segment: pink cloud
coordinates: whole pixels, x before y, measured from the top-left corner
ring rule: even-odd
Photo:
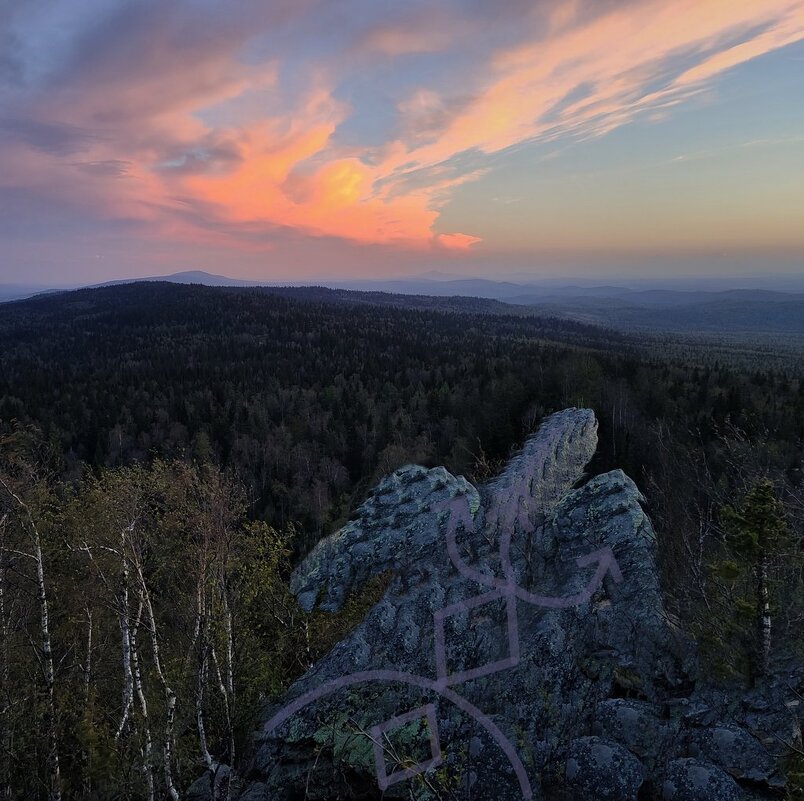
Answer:
[[[530,140],[566,133],[600,134],[633,120],[637,114],[683,100],[727,69],[804,37],[804,4],[799,0],[763,0],[737,3],[723,0],[682,0],[673,4],[655,1],[617,8],[586,23],[570,24],[577,16],[564,10],[555,21],[556,33],[549,39],[496,53],[468,104],[443,122],[441,130],[427,144],[395,148],[385,167],[389,171],[437,164],[472,148],[487,154]],[[683,53],[695,63],[660,90],[648,91],[653,80],[671,59]],[[414,118],[422,113],[422,96],[429,111],[443,108],[445,102],[430,89],[420,90],[399,107]],[[593,87],[589,95],[562,107],[558,104],[580,85]],[[560,109],[552,118],[545,116],[556,107]]]
[[[460,251],[469,249],[482,241],[480,238],[469,235],[456,233],[450,234],[438,234],[435,238],[437,244],[449,250],[456,250]]]
[[[643,115],[662,115],[709,87],[724,71],[804,37],[803,0],[680,0],[604,5],[591,17],[587,3],[559,3],[549,15],[539,6],[540,29],[533,28],[534,12],[528,14],[519,43],[485,54],[483,26],[477,21],[416,18],[371,27],[354,46],[363,53],[416,56],[478,45],[478,63],[460,79],[461,93],[430,82],[394,100],[397,127],[381,144],[347,146],[336,133],[356,112],[361,96],[340,100],[338,62],[315,64],[294,77],[296,90],[289,99],[282,86],[283,64],[274,57],[243,59],[240,54],[252,31],[229,27],[219,36],[198,26],[185,33],[180,17],[171,16],[164,30],[150,30],[145,19],[121,54],[110,47],[73,65],[72,80],[57,81],[43,99],[32,101],[21,111],[64,126],[65,133],[90,125],[94,135],[78,141],[79,154],[18,143],[5,146],[0,187],[27,186],[64,202],[78,204],[99,217],[138,221],[158,235],[235,244],[244,230],[292,229],[311,237],[332,237],[363,245],[388,245],[402,249],[467,252],[481,241],[471,232],[436,232],[440,213],[458,186],[483,174],[483,157],[531,140],[602,135]],[[470,150],[478,154],[471,167],[454,167],[455,157]]]

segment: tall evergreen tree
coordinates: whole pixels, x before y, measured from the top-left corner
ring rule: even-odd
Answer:
[[[747,593],[740,606],[751,632],[746,639],[749,650],[750,679],[755,681],[768,673],[772,642],[772,631],[774,590],[777,585],[780,566],[798,557],[790,528],[785,518],[783,507],[777,497],[774,484],[769,478],[763,478],[756,482],[746,495],[742,504],[736,507],[727,507],[722,511],[727,533],[727,546],[732,557],[725,569],[736,577],[742,574],[747,580]]]

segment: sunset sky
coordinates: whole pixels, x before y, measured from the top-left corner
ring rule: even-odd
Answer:
[[[804,273],[804,0],[461,0],[389,2],[382,0],[25,0],[0,3],[0,282],[64,284],[201,269],[244,278],[274,280],[356,276],[386,277],[436,270],[484,276],[736,275]]]

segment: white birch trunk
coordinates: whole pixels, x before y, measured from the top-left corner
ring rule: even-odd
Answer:
[[[214,647],[211,650],[211,658],[216,671],[218,686],[220,692],[223,700],[227,729],[229,756],[229,765],[233,771],[235,763],[235,745],[230,697],[225,685],[219,662]],[[231,771],[227,783],[227,792],[226,797],[227,801],[231,798]],[[216,793],[218,788],[214,785],[213,792],[213,801],[217,799]]]
[[[154,666],[164,693],[166,711],[165,738],[163,748],[163,767],[166,789],[172,801],[179,801],[180,796],[173,777],[172,767],[173,757],[173,740],[177,699],[174,691],[169,684],[161,663],[156,621],[152,604],[140,565],[136,565],[142,596],[148,617],[151,638]]]
[[[204,718],[204,699],[208,672],[209,610],[207,606],[206,587],[206,550],[204,547],[199,558],[196,592],[196,631],[198,632],[197,645],[195,702],[196,712],[196,724],[202,760],[210,772],[214,772],[215,765],[208,748]]]
[[[88,705],[90,696],[92,673],[93,626],[93,615],[91,610],[87,607],[87,628],[86,651],[86,660],[83,668],[84,688],[84,699],[85,705]]]
[[[207,644],[202,640],[197,671],[196,694],[196,722],[202,759],[209,771],[214,772],[215,763],[208,749],[204,719],[204,698],[207,680],[208,666]]]
[[[41,537],[30,510],[25,503],[5,482],[1,482],[4,489],[22,512],[28,527],[33,549],[32,557],[36,566],[37,599],[39,603],[42,664],[46,698],[46,724],[48,736],[48,757],[49,781],[48,796],[50,801],[61,801],[61,782],[55,707],[55,677],[44,566]]]
[[[224,698],[229,740],[229,765],[234,769],[236,759],[233,720],[235,713],[234,672],[234,644],[232,615],[225,580],[222,584],[222,595],[224,611],[224,622],[226,638],[226,685],[220,687]],[[220,671],[218,667],[218,674],[220,682]]]
[[[121,534],[121,548],[120,552],[122,575],[122,582],[119,621],[121,635],[122,685],[122,711],[120,723],[115,736],[115,740],[119,740],[126,732],[133,707],[134,693],[131,660],[131,643],[129,593],[129,566],[126,554],[126,534],[131,532],[131,527],[123,530]]]
[[[137,644],[137,636],[143,608],[142,592],[140,598],[137,616],[131,629],[131,653],[133,680],[138,699],[142,721],[144,742],[143,751],[143,766],[146,778],[147,792],[148,801],[154,801],[155,793],[153,770],[153,749],[147,700],[143,688]]]
[[[83,669],[84,693],[84,699],[85,711],[89,714],[91,691],[92,667],[93,631],[93,617],[92,610],[88,607],[86,609],[87,617],[86,654]],[[84,749],[83,756],[82,796],[85,800],[91,797],[92,791],[90,777],[90,769],[91,755],[89,749]]]
[[[37,528],[31,519],[31,526],[37,577],[37,584],[41,623],[41,645],[47,705],[48,751],[48,760],[50,776],[49,789],[49,797],[51,801],[61,801],[61,783],[55,708],[55,676],[49,618],[49,614],[41,539]]]

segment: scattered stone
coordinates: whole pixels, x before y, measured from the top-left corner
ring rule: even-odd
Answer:
[[[636,801],[638,791],[643,782],[643,767],[635,756],[618,744],[593,736],[573,740],[570,746],[565,772],[567,785],[572,791],[573,797],[578,801]]]
[[[665,779],[662,786],[662,801],[742,801],[744,796],[739,786],[728,774],[716,767],[693,758],[685,758],[671,761],[667,767]]]
[[[693,746],[700,754],[724,770],[736,779],[766,784],[775,783],[775,763],[773,758],[757,739],[741,728],[732,724],[720,724],[694,733]]]
[[[649,703],[633,699],[615,698],[606,700],[598,704],[593,732],[621,744],[641,758],[648,758],[652,761],[667,750],[672,732],[670,725],[659,718],[657,708]]]
[[[189,787],[186,794],[186,801],[216,801],[216,799],[225,799],[227,795],[228,784],[230,779],[230,767],[225,765],[219,765],[214,772],[208,770]]]

